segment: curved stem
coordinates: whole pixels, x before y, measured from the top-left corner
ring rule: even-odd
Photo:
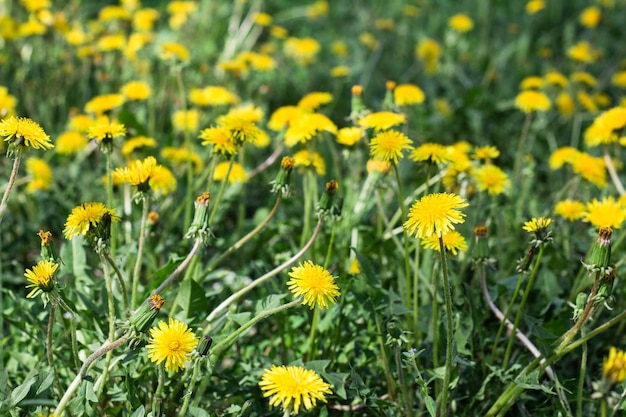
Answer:
[[[248,180],[261,172],[267,168],[275,162],[275,161],[281,154],[284,149],[284,145],[279,145],[276,149],[265,161],[248,173]]]
[[[207,316],[206,321],[211,322],[232,303],[254,288],[282,271],[298,260],[310,248],[320,232],[323,222],[322,218],[320,218],[314,231],[309,240],[300,251],[295,254],[289,259],[271,271],[253,281],[245,287],[233,294],[225,300],[218,306]]]
[[[131,310],[135,310],[137,299],[137,294],[142,261],[145,242],[145,236],[147,219],[149,202],[149,198],[143,196],[142,200],[143,204],[140,225],[140,230],[137,253],[137,256],[134,267],[132,281],[131,304]]]
[[[580,368],[577,395],[577,400],[576,417],[582,417],[583,415],[582,408],[584,387],[585,385],[585,380],[584,378],[586,373],[587,361],[588,352],[587,343],[582,344],[582,355],[580,364]],[[584,337],[584,327],[581,331],[581,336]]]
[[[526,115],[524,123],[519,141],[518,148],[514,162],[513,177],[515,183],[519,183],[521,166],[522,158],[524,158],[524,151],[525,145],[532,119],[533,113],[529,111]]]
[[[194,245],[189,253],[185,259],[181,263],[170,275],[159,287],[152,291],[151,295],[159,294],[173,282],[178,276],[189,264],[191,260],[196,253],[200,247],[202,243],[202,239],[196,239]]]
[[[21,152],[18,151],[15,155],[15,157],[12,169],[4,194],[0,203],[0,223],[2,222],[3,216],[7,206],[8,199],[16,180],[17,174],[19,170],[21,156]]]

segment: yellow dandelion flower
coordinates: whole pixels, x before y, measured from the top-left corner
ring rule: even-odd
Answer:
[[[190,54],[188,49],[183,45],[179,43],[173,42],[166,42],[161,45],[161,49],[162,51],[160,56],[164,61],[176,60],[184,62],[190,60]]]
[[[284,137],[285,143],[287,146],[292,147],[299,143],[305,143],[310,140],[322,131],[326,131],[336,135],[337,129],[335,124],[325,115],[318,113],[303,113],[291,120]]]
[[[171,171],[167,168],[160,165],[156,165],[153,170],[150,179],[149,184],[154,193],[158,195],[163,196],[167,195],[175,191],[177,187],[177,182],[175,177]]]
[[[66,154],[66,155],[78,153],[86,147],[88,142],[87,138],[81,133],[76,131],[67,131],[62,134],[57,138],[56,143],[55,151],[60,154]]]
[[[496,158],[500,155],[500,151],[494,146],[484,146],[475,148],[472,157],[477,160],[484,160],[488,161]]]
[[[580,105],[586,110],[591,113],[598,113],[599,109],[594,99],[591,95],[584,91],[578,91],[576,95],[577,100]]]
[[[135,101],[145,100],[151,96],[152,92],[150,86],[146,82],[142,81],[131,81],[123,85],[121,89],[121,94],[130,100],[137,100]]]
[[[113,5],[108,5],[100,9],[98,16],[98,20],[105,22],[113,20],[128,20],[132,17],[130,11],[121,6]]]
[[[87,102],[84,109],[86,113],[91,113],[96,115],[100,115],[104,113],[112,110],[122,105],[125,101],[125,97],[121,94],[103,94],[105,95],[100,95],[93,98]]]
[[[365,116],[358,120],[359,126],[366,128],[372,128],[377,131],[387,130],[392,127],[406,122],[406,115],[401,113],[397,113],[386,111],[377,112],[371,113]]]
[[[540,89],[543,85],[543,80],[541,77],[535,76],[529,76],[524,78],[520,84],[520,90],[536,89]]]
[[[303,404],[305,410],[310,410],[315,406],[317,401],[326,402],[325,398],[325,394],[331,394],[330,385],[324,382],[318,374],[311,370],[298,366],[278,366],[272,365],[271,369],[265,371],[259,384],[264,393],[264,397],[271,397],[268,403],[272,406],[276,406],[280,405],[284,410],[297,414]]]
[[[122,144],[121,152],[125,157],[129,157],[132,153],[139,149],[148,147],[152,148],[157,146],[157,142],[154,138],[143,136],[138,136],[129,139]]]
[[[555,170],[560,168],[566,163],[570,164],[579,156],[580,152],[575,148],[569,146],[565,146],[557,149],[552,153],[549,159],[549,163],[550,169]]]
[[[585,8],[580,15],[580,24],[588,28],[595,28],[599,23],[601,19],[602,15],[601,10],[595,6]]]
[[[299,64],[302,65],[308,65],[314,61],[321,48],[320,44],[314,38],[301,38],[289,37],[284,44],[284,49],[285,55],[291,58]]]
[[[136,160],[131,162],[128,167],[118,168],[115,171],[120,177],[122,181],[138,187],[143,190],[144,187],[148,186],[153,172],[158,163],[154,157],[150,156],[142,160]]]
[[[419,162],[423,161],[436,164],[452,162],[452,153],[448,147],[437,143],[425,143],[414,149],[413,149],[409,157],[414,161]]]
[[[193,332],[189,329],[187,325],[175,319],[169,318],[168,323],[160,320],[156,327],[150,328],[150,340],[146,347],[149,359],[158,364],[165,362],[165,369],[169,372],[177,371],[183,368],[190,354],[198,343],[198,340]]]
[[[324,268],[310,261],[306,261],[293,268],[288,274],[291,278],[287,283],[289,290],[293,293],[295,297],[303,296],[302,304],[310,305],[311,310],[316,306],[322,309],[327,309],[329,305],[336,303],[336,298],[340,295],[339,288],[335,283],[335,278]]]
[[[573,171],[577,174],[601,188],[605,187],[607,184],[607,178],[606,163],[602,157],[594,157],[584,152],[580,152],[572,162]]]
[[[173,113],[172,118],[172,123],[176,131],[183,132],[194,132],[198,130],[200,114],[196,109],[186,110],[178,110]]]
[[[566,116],[570,116],[575,112],[576,106],[574,101],[570,94],[562,92],[557,95],[556,102],[557,109],[561,115]]]
[[[243,183],[247,182],[247,174],[244,167],[241,164],[234,162],[230,171],[228,175],[228,184]],[[230,162],[225,161],[219,163],[215,168],[213,175],[213,179],[217,181],[222,181],[225,179],[229,169]]]
[[[626,353],[622,350],[618,350],[614,347],[611,347],[609,351],[609,356],[603,360],[603,377],[613,384],[618,384],[623,382],[626,378]]]
[[[516,96],[515,101],[515,107],[521,110],[525,113],[530,113],[534,111],[539,111],[544,112],[549,110],[551,106],[551,102],[547,95],[541,92],[532,90],[526,90],[521,92]]]
[[[98,40],[97,45],[97,49],[102,52],[121,50],[123,49],[127,42],[125,35],[120,33],[121,34],[102,35]]]
[[[50,0],[21,0],[20,2],[28,11],[32,12],[36,12],[41,10],[42,9],[50,8],[51,4]]]
[[[50,188],[50,184],[52,180],[52,171],[47,162],[42,159],[31,157],[26,162],[26,171],[33,179],[28,183],[26,191],[30,193],[40,190],[46,190]]]
[[[89,128],[87,134],[88,137],[102,142],[105,141],[109,141],[116,137],[121,137],[126,135],[126,129],[123,124],[118,123],[105,117],[99,119],[93,124]]]
[[[294,166],[303,168],[312,167],[314,168],[317,175],[321,176],[325,174],[325,162],[323,158],[319,153],[315,152],[311,152],[305,149],[295,153],[293,156],[294,162],[295,160]]]
[[[74,208],[66,220],[65,227],[63,232],[66,239],[70,240],[74,237],[80,235],[86,235],[90,230],[94,230],[103,220],[103,218],[108,218],[112,222],[117,222],[121,218],[115,213],[115,209],[108,209],[103,203],[95,202],[81,204],[81,205]]]
[[[328,14],[328,10],[329,6],[327,0],[319,0],[314,3],[306,7],[306,15],[309,20],[314,20],[319,18]]]
[[[43,35],[46,31],[46,26],[39,22],[34,16],[30,16],[28,21],[23,23],[18,26],[17,32],[19,37],[27,37],[35,35]]]
[[[149,32],[153,30],[154,24],[159,17],[159,13],[156,9],[150,8],[143,8],[136,11],[133,16],[133,20],[132,24],[134,29],[139,32]]]
[[[95,119],[87,115],[81,114],[77,114],[79,115],[74,115],[70,118],[69,123],[69,129],[73,131],[77,131],[85,134],[94,123]]]
[[[443,235],[442,237],[444,245],[447,251],[451,252],[453,255],[457,255],[457,251],[465,252],[469,248],[466,240],[458,231],[454,230]],[[439,237],[434,234],[421,240],[421,244],[424,248],[433,250],[440,251]]]
[[[262,131],[254,124],[263,117],[263,111],[257,107],[252,105],[248,105],[231,109],[227,114],[218,117],[217,121],[219,125],[229,131],[233,141],[239,145],[246,142],[255,143]]]
[[[574,221],[579,219],[584,216],[585,209],[585,205],[581,201],[568,199],[568,200],[561,201],[556,204],[554,210],[555,214],[559,215],[569,221]]]
[[[345,41],[341,40],[337,40],[332,42],[331,46],[331,50],[333,54],[339,57],[346,57],[348,54],[348,47]]]
[[[568,79],[562,74],[554,70],[550,70],[544,75],[543,80],[547,85],[553,85],[558,87],[563,88],[567,87],[568,83]]]
[[[439,114],[445,118],[450,117],[452,114],[452,109],[448,101],[444,98],[438,98],[440,99],[436,99],[434,105],[435,109]]]
[[[54,275],[60,265],[49,260],[42,260],[30,269],[26,269],[24,275],[30,284],[25,287],[28,288],[33,288],[26,297],[29,298],[33,298],[42,292],[51,292],[54,288]]]
[[[372,50],[376,49],[378,47],[379,43],[375,36],[372,33],[368,32],[364,32],[360,34],[358,38],[359,42],[368,48]]]
[[[598,228],[620,228],[621,225],[626,218],[626,209],[613,197],[605,197],[600,201],[594,198],[591,202],[587,203],[586,210],[583,215],[583,221],[588,222]]]
[[[0,86],[0,119],[4,118],[8,116],[14,116],[15,108],[17,104],[17,99],[9,93],[7,87]]]
[[[567,55],[572,59],[579,62],[586,63],[592,63],[596,61],[600,54],[597,50],[593,48],[589,42],[585,41],[582,41],[570,47],[567,51]]]
[[[186,166],[187,162],[191,161],[193,166],[196,173],[200,172],[203,166],[203,162],[198,154],[185,148],[170,147],[166,147],[161,150],[161,156],[167,159],[180,168]]]
[[[412,149],[414,147],[411,146],[412,140],[402,133],[397,131],[388,130],[379,133],[370,140],[370,155],[376,159],[397,163],[399,158],[403,157],[403,151]]]
[[[585,144],[591,147],[606,144],[614,143],[618,141],[617,131],[621,131],[626,125],[626,108],[622,107],[614,107],[602,113],[595,118],[592,124],[585,130],[584,135]]]
[[[195,88],[190,91],[189,96],[190,103],[200,106],[218,106],[235,104],[239,101],[239,97],[224,87],[218,86],[207,86],[203,88]]]
[[[596,78],[591,74],[587,72],[582,71],[578,71],[571,74],[570,79],[574,82],[582,84],[592,88],[596,86],[598,82]]]
[[[469,205],[465,199],[457,195],[450,193],[436,193],[427,195],[416,201],[409,210],[408,217],[403,226],[407,233],[423,239],[433,235],[442,236],[454,230],[454,224],[464,223],[465,214],[458,210],[464,208]]]
[[[543,0],[531,0],[526,3],[525,9],[527,14],[529,15],[533,15],[537,13],[545,8],[545,1]]]
[[[279,131],[288,126],[292,123],[292,121],[299,117],[306,112],[296,106],[282,106],[275,110],[270,117],[268,124],[268,128],[275,131]]]
[[[352,146],[357,143],[360,139],[364,137],[364,132],[362,128],[356,127],[346,127],[338,130],[336,137],[338,143],[344,145],[348,146]]]
[[[436,73],[438,69],[439,63],[440,58],[442,54],[442,50],[440,45],[434,39],[426,38],[420,42],[416,48],[416,53],[419,59],[423,62],[425,67],[426,73],[431,74]]]
[[[541,218],[533,218],[529,221],[525,222],[522,228],[525,231],[529,233],[535,233],[545,231],[552,221],[552,218],[539,217]]]
[[[270,26],[272,22],[272,16],[266,13],[259,12],[255,14],[254,19],[254,23],[260,26]]]
[[[387,174],[391,169],[391,164],[387,161],[383,161],[375,159],[370,159],[367,161],[366,168],[367,172],[371,174],[372,173]]]
[[[9,151],[17,151],[25,148],[44,149],[50,149],[54,147],[50,140],[50,138],[39,124],[28,118],[22,117],[18,118],[12,116],[8,118],[0,120],[0,136],[4,136],[4,141],[9,144]]]
[[[507,191],[510,186],[510,181],[506,173],[505,173],[497,166],[491,164],[487,164],[473,171],[473,177],[476,181],[477,189],[480,191],[486,191],[491,195],[498,195]]]
[[[611,78],[611,84],[617,87],[622,88],[626,88],[626,70],[622,70],[615,73]],[[2,108],[2,106],[0,106],[0,111]]]
[[[453,16],[448,19],[448,25],[454,30],[460,33],[464,33],[472,30],[474,26],[474,22],[470,17],[465,14],[457,14]]]
[[[336,66],[330,69],[330,75],[335,78],[340,78],[345,77],[351,74],[351,72],[350,68],[346,66],[340,65],[341,66]]]
[[[198,6],[194,1],[179,1],[173,0],[168,3],[167,8],[167,12],[170,14],[190,14],[196,11]]]
[[[298,103],[297,106],[304,111],[311,112],[315,110],[322,105],[330,103],[333,99],[332,93],[324,92],[311,92],[303,97]]]
[[[270,27],[270,35],[275,38],[280,39],[285,39],[288,35],[288,30],[283,27],[275,25],[274,25]]]
[[[203,139],[202,145],[207,146],[212,145],[214,153],[227,154],[231,155],[236,154],[238,149],[228,129],[223,127],[212,127],[201,130],[199,138]]]
[[[423,91],[417,86],[412,84],[399,84],[393,91],[394,101],[397,106],[406,106],[416,104],[421,104],[425,100],[425,96]]]

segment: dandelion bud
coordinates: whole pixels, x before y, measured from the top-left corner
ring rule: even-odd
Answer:
[[[354,85],[352,88],[351,111],[350,119],[356,120],[363,116],[367,111],[367,109],[363,102],[362,97],[363,87],[359,85]]]
[[[591,273],[600,271],[603,275],[607,273],[610,268],[611,246],[612,229],[607,227],[605,228],[601,228],[597,240],[592,245],[591,252],[588,263],[582,263],[586,266],[584,267]]]
[[[46,231],[40,230],[37,235],[41,238],[41,259],[57,262],[59,258],[54,247],[52,238],[52,234],[50,231]]]
[[[394,99],[393,92],[397,84],[393,81],[387,81],[386,84],[386,91],[383,102],[383,109],[388,110],[392,110],[394,107]]]
[[[295,159],[291,157],[287,156],[282,158],[281,162],[281,166],[279,171],[274,181],[271,182],[272,187],[271,192],[276,193],[280,192],[283,195],[288,195],[290,190],[290,183],[291,173],[295,165]]]
[[[211,337],[209,336],[203,336],[205,337],[201,338],[197,346],[196,345],[196,350],[199,355],[203,357],[207,355],[208,354],[213,341]]]
[[[147,220],[149,224],[154,226],[158,221],[159,220],[159,216],[158,212],[154,211],[151,211],[148,213]]]
[[[608,309],[611,310],[609,303],[613,299],[612,294],[614,283],[616,276],[616,268],[615,264],[612,264],[601,277],[598,286],[597,292],[594,298],[594,302],[603,302]]]
[[[535,254],[535,246],[530,246],[524,258],[522,258],[517,261],[516,272],[522,273],[528,271],[528,270],[533,259]]]
[[[209,221],[210,214],[209,209],[210,194],[206,192],[197,198],[194,204],[195,208],[194,218],[191,225],[186,233],[185,238],[199,238],[205,241],[211,236]]]
[[[475,245],[473,249],[473,256],[476,261],[480,261],[489,257],[490,251],[488,243],[486,238],[487,236],[487,226],[483,225],[475,227],[473,231],[475,239]]]
[[[339,186],[337,181],[333,180],[327,182],[325,191],[320,200],[317,209],[318,215],[324,215],[322,214],[330,213],[333,208],[333,204],[334,196]]]
[[[157,294],[153,294],[146,302],[142,304],[130,318],[129,323],[135,332],[139,334],[146,332],[149,329],[165,302],[164,298]]]

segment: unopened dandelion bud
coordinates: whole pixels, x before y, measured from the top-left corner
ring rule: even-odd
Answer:
[[[603,302],[610,311],[612,309],[608,303],[612,298],[612,292],[616,275],[616,267],[613,263],[605,272],[599,280],[597,292],[594,301],[599,302]]]
[[[363,87],[359,85],[354,85],[352,88],[351,111],[351,119],[355,120],[368,111],[363,101],[362,97]]]
[[[197,353],[202,357],[208,355],[211,346],[213,341],[211,336],[203,336],[205,337],[201,338],[196,348]]]
[[[333,180],[327,182],[325,191],[320,200],[318,204],[317,210],[319,215],[330,213],[332,208],[333,208],[333,204],[334,196],[339,186],[337,181]]]
[[[271,192],[276,193],[280,192],[283,195],[288,195],[290,188],[291,173],[295,165],[295,159],[288,156],[284,156],[281,161],[281,166],[279,171],[274,181],[271,182],[272,187]]]
[[[573,305],[573,316],[572,321],[576,321],[579,319],[583,312],[585,308],[587,302],[588,296],[589,295],[583,292],[580,292],[577,296],[575,305]]]
[[[599,272],[606,274],[610,264],[611,252],[611,243],[612,229],[607,227],[605,228],[601,228],[597,239],[592,245],[591,252],[588,262],[583,264],[590,273]]]
[[[210,213],[209,208],[210,194],[207,191],[197,198],[194,204],[195,207],[194,218],[185,236],[187,238],[199,238],[205,241],[211,236],[211,232],[209,222]]]
[[[136,311],[129,319],[129,323],[134,331],[140,334],[146,332],[152,325],[160,310],[165,303],[165,299],[158,294],[154,294],[144,303]]]
[[[473,256],[476,261],[483,260],[489,258],[490,250],[487,239],[487,226],[481,225],[475,227],[473,231],[475,239],[475,244],[473,250]]]
[[[395,88],[396,84],[394,81],[387,81],[386,84],[386,91],[383,102],[383,109],[388,110],[392,110],[394,107],[394,97],[393,92]]]
[[[517,263],[516,270],[516,272],[522,273],[528,271],[535,254],[535,246],[530,246],[524,258],[519,259]]]
[[[147,220],[149,224],[154,226],[159,220],[159,216],[158,212],[154,211],[151,211],[148,213]]]
[[[41,238],[41,259],[48,260],[57,262],[59,259],[53,244],[52,234],[50,231],[46,231],[40,230],[37,235]]]

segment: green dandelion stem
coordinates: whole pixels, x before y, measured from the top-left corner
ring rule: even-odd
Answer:
[[[189,264],[194,256],[197,252],[202,244],[202,239],[196,239],[192,248],[187,256],[183,261],[170,275],[159,287],[152,291],[151,295],[159,294],[172,283]]]
[[[215,269],[216,266],[220,264],[223,260],[235,251],[241,248],[245,244],[253,237],[259,233],[269,223],[276,213],[282,201],[282,193],[279,192],[275,203],[272,209],[266,218],[260,223],[251,231],[246,235],[232,245],[214,261],[211,264],[206,270],[205,273],[207,273]]]
[[[579,380],[577,392],[576,406],[576,417],[583,417],[583,394],[585,386],[585,379],[587,363],[588,353],[588,347],[586,341],[582,346],[582,352],[580,364]],[[584,337],[585,333],[583,327],[581,330],[581,336]]]
[[[317,327],[319,323],[320,309],[317,305],[314,310],[309,337],[308,344],[308,349],[306,357],[307,362],[312,359],[315,348],[315,336]]]
[[[180,410],[178,414],[179,417],[184,417],[186,414],[195,386],[197,380],[198,372],[202,358],[197,358],[194,362],[192,375],[191,376],[188,387],[184,396],[184,400]]]
[[[62,391],[60,383],[54,362],[53,353],[53,327],[55,319],[57,307],[55,299],[51,297],[50,304],[50,310],[48,323],[47,327],[46,338],[46,353],[48,364],[52,371],[54,376],[54,386],[58,396]]]
[[[376,204],[379,215],[377,217],[384,225],[388,230],[392,230],[392,225],[391,227],[390,221],[386,216],[384,207],[380,193],[378,189],[375,190],[376,196]],[[403,246],[400,242],[396,236],[396,234],[392,232],[387,236],[387,234],[383,234],[381,230],[378,234],[382,239],[386,239],[391,238],[394,243],[399,251],[403,251]]]
[[[230,296],[219,305],[207,316],[206,321],[210,323],[223,311],[230,306],[230,304],[237,300],[251,290],[257,286],[281,272],[297,261],[300,257],[304,255],[312,245],[316,239],[320,231],[323,224],[323,219],[320,218],[315,229],[308,242],[304,245],[300,251],[295,254],[289,259],[271,271],[258,278],[240,290]]]
[[[113,180],[112,175],[113,171],[112,168],[111,151],[105,152],[106,162],[107,188],[107,205],[110,209],[114,209],[113,200]],[[115,223],[111,223],[110,228],[110,251],[113,256],[115,254],[116,242],[116,236],[115,232],[116,230]]]
[[[420,345],[421,335],[419,328],[419,296],[420,298],[419,289],[419,273],[420,251],[420,245],[415,245],[415,253],[413,273],[413,326],[415,333],[414,339],[416,343],[416,345]]]
[[[127,291],[124,278],[122,272],[112,258],[110,253],[105,250],[103,254],[106,260],[113,269],[122,293],[122,300],[124,309],[126,313],[130,312],[129,308]]]
[[[622,183],[618,176],[613,163],[607,149],[605,147],[604,156],[604,160],[608,171],[612,181],[617,190],[622,197],[626,192]]]
[[[380,351],[381,359],[380,363],[382,365],[386,380],[388,393],[391,401],[396,401],[396,395],[393,376],[391,371],[389,367],[389,362],[385,348],[385,342],[383,338],[383,331],[377,311],[373,301],[370,296],[370,304],[372,305],[372,309],[376,330],[377,339]]]
[[[71,316],[68,321],[70,329],[70,339],[73,359],[74,365],[78,370],[79,367],[79,358],[77,345],[76,334],[75,318],[76,314],[74,312],[67,304],[59,293],[57,300],[62,309]]]
[[[98,358],[118,347],[128,340],[129,334],[125,334],[113,342],[108,342],[93,353],[85,360],[77,375],[67,389],[53,413],[56,416],[61,416],[67,404],[80,385],[80,384],[85,377],[89,369]]]
[[[9,179],[5,189],[4,194],[0,203],[0,222],[1,224],[7,205],[8,199],[15,183],[20,164],[21,154],[20,152],[16,152],[15,157]]]
[[[404,259],[405,301],[405,305],[408,309],[411,305],[411,298],[412,292],[411,288],[412,284],[412,277],[410,273],[410,262],[409,241],[408,234],[403,227],[403,239]],[[401,179],[397,165],[394,161],[392,164],[398,188],[398,200],[401,211],[401,223],[407,218],[403,195]],[[400,284],[397,289],[400,290],[401,286]]]
[[[514,181],[515,183],[519,182],[520,173],[522,160],[524,157],[524,150],[530,127],[532,120],[533,113],[529,111],[526,115],[524,123],[519,141],[518,148],[514,162],[513,175]]]
[[[562,339],[557,349],[557,351],[564,347],[568,345],[578,332],[591,314],[593,308],[596,302],[595,297],[597,293],[600,279],[600,272],[597,272],[595,280],[591,292],[587,300],[587,303],[581,315],[577,321],[562,337]]]
[[[156,410],[160,410],[160,404],[162,400],[161,396],[162,394],[163,388],[165,384],[165,380],[164,365],[160,364],[157,368],[158,378],[157,386],[155,392],[153,396],[152,407],[152,415],[161,415],[160,411],[157,414]]]
[[[431,279],[432,301],[432,317],[431,321],[433,326],[433,349],[433,368],[439,368],[439,307],[437,285],[438,267],[439,263],[434,263],[432,273]]]
[[[112,284],[110,273],[107,263],[102,251],[98,251],[100,256],[107,294],[107,299],[109,318],[109,331],[108,340],[113,340],[115,335],[115,309]],[[112,351],[108,351],[106,356],[102,374],[100,379],[101,383],[99,386],[94,387],[98,397],[100,395],[106,384],[112,355]]]
[[[505,326],[505,322],[510,320],[508,318],[511,311],[513,305],[518,296],[523,280],[524,273],[520,273],[519,277],[516,284],[516,287],[510,300],[505,311],[503,316],[505,320],[501,320],[500,325],[496,334],[492,348],[491,357],[492,365],[495,360],[496,352],[500,337]]]
[[[513,329],[508,341],[502,366],[503,370],[507,368],[508,363],[512,349],[513,340],[517,331],[524,307],[527,301],[535,279],[538,273],[544,250],[544,246],[542,245],[539,250],[534,266],[525,289],[513,323]]]
[[[138,287],[144,248],[145,244],[146,227],[149,203],[149,198],[144,196],[142,199],[143,204],[140,224],[139,241],[138,240],[137,256],[134,267],[132,280],[131,301],[131,310],[134,310],[136,306]]]
[[[444,293],[446,313],[446,347],[445,368],[444,379],[442,389],[441,401],[439,404],[440,415],[445,415],[448,404],[449,384],[451,379],[452,369],[452,357],[454,340],[452,318],[452,299],[447,262],[445,245],[441,236],[440,235],[439,241],[442,270],[444,289]]]
[[[306,236],[310,233],[311,223],[311,214],[313,210],[314,199],[317,194],[317,182],[313,171],[309,169],[303,178],[304,200],[304,211],[303,218],[304,222],[300,242],[300,247],[304,244]]]
[[[217,198],[212,203],[212,210],[210,214],[208,222],[209,226],[211,225],[215,216],[224,192],[228,183],[228,180],[231,173],[234,162],[234,157],[230,157],[228,168],[224,178],[221,183]]]

